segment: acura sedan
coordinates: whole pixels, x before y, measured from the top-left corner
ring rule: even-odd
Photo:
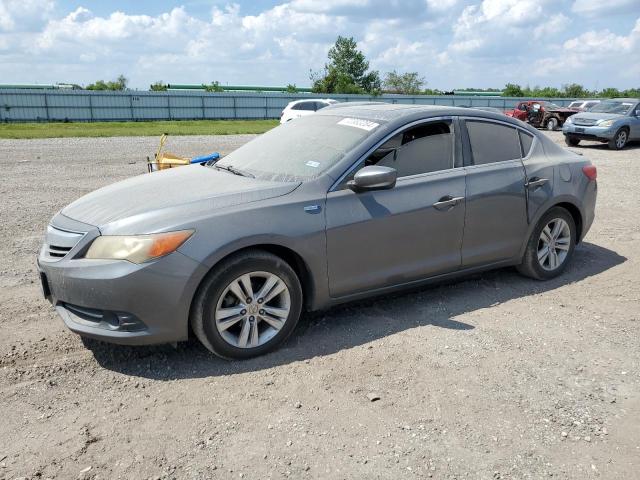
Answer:
[[[81,335],[122,344],[143,344],[185,341],[192,332],[209,350],[224,358],[245,358],[263,354],[277,347],[292,333],[302,312],[491,268],[516,266],[522,274],[542,281],[558,276],[567,266],[576,247],[592,225],[597,188],[595,167],[587,160],[560,147],[529,126],[500,114],[465,108],[360,103],[331,105],[316,114],[278,127],[253,140],[216,163],[180,168],[138,176],[92,192],[69,205],[51,219],[38,260],[43,290],[69,329]]]

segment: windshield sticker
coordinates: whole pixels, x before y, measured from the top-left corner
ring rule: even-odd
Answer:
[[[320,166],[320,162],[312,161],[307,161],[305,165],[314,168],[318,168]]]
[[[369,131],[371,131],[380,125],[374,122],[361,119],[351,118],[345,118],[337,123],[340,125],[349,126]]]

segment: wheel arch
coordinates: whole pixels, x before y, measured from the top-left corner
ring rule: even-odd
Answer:
[[[268,243],[257,243],[243,246],[227,252],[212,264],[208,266],[208,270],[201,278],[192,296],[189,311],[189,319],[191,319],[194,303],[201,291],[201,287],[220,263],[230,258],[248,251],[257,250],[270,253],[280,258],[292,268],[300,280],[303,296],[303,308],[308,309],[313,305],[315,289],[313,276],[310,268],[301,255],[289,247],[280,244]],[[191,328],[191,321],[189,321],[189,328]]]
[[[581,242],[584,226],[584,216],[582,211],[575,200],[569,197],[555,199],[550,203],[539,209],[539,210],[534,219],[530,223],[529,228],[523,242],[520,253],[521,258],[524,253],[531,234],[542,217],[553,208],[560,207],[568,211],[572,217],[576,226],[576,245]]]
[[[547,209],[547,212],[550,208],[559,207],[563,208],[570,213],[574,221],[576,228],[576,244],[580,243],[582,237],[583,225],[583,220],[582,213],[578,207],[574,204],[566,201],[558,203]]]

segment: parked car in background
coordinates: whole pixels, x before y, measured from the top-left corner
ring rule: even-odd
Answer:
[[[625,147],[629,141],[640,140],[640,99],[632,98],[608,99],[592,107],[589,111],[580,113],[568,119],[563,126],[563,132],[567,145],[576,146],[583,140],[589,140],[607,143],[610,149],[619,150]]]
[[[505,115],[513,117],[525,122],[529,123],[536,128],[546,128],[549,130],[555,130],[563,125],[567,118],[577,113],[580,110],[559,106],[549,101],[525,101],[519,102],[513,110],[505,112]]]
[[[293,119],[313,114],[315,112],[333,104],[338,103],[336,100],[330,99],[304,99],[290,102],[281,113],[280,120],[280,124],[285,123]]]
[[[38,260],[43,290],[68,327],[78,334],[116,343],[141,344],[186,341],[190,331],[209,349],[224,358],[246,358],[272,351],[292,333],[303,310],[325,309],[333,305],[487,269],[516,265],[522,274],[543,281],[560,275],[570,262],[576,244],[582,240],[593,222],[596,197],[596,169],[587,159],[562,148],[530,126],[500,114],[466,108],[370,103],[342,103],[273,129],[242,146],[214,164],[171,169],[144,176],[137,176],[90,193],[65,207],[50,222]]]
[[[577,111],[587,111],[591,109],[591,108],[601,102],[601,100],[582,100],[578,101],[575,101],[569,104],[567,108],[579,110]]]

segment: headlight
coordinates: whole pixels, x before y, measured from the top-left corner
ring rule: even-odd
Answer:
[[[613,125],[614,121],[615,120],[606,120],[598,123],[598,126],[605,127],[609,127]]]
[[[569,118],[568,116],[564,123],[566,124],[570,124],[573,123],[572,117],[570,116]]]
[[[126,236],[99,236],[93,241],[85,255],[86,259],[109,259],[126,260],[138,264],[167,255],[173,252],[189,238],[194,232],[194,230],[180,231],[146,235]]]

